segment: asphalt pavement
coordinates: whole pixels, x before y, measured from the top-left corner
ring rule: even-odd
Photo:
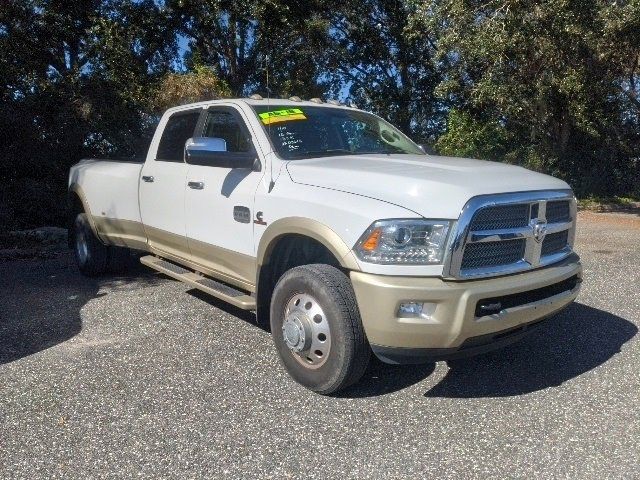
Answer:
[[[292,382],[280,365],[269,334],[256,324],[254,315],[232,308],[140,266],[124,276],[108,276],[93,281],[80,276],[69,254],[47,259],[0,262],[0,478],[305,478],[309,479],[420,478],[640,478],[640,249],[640,215],[595,213],[580,214],[577,248],[585,266],[585,282],[577,303],[520,343],[471,359],[408,367],[393,367],[374,362],[360,383],[336,397],[321,397]]]

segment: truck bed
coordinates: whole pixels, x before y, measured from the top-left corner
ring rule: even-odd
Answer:
[[[92,216],[98,219],[136,222],[141,224],[141,218],[138,199],[139,180],[143,163],[142,159],[84,159],[70,169],[69,186],[79,185],[84,193],[84,197],[88,204]]]
[[[141,164],[144,163],[145,159],[144,157],[107,157],[103,158],[92,158],[82,159],[81,162],[86,161],[112,162],[121,163],[119,162],[132,163],[137,163]]]

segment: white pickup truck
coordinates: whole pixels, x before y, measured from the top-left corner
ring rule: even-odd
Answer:
[[[117,266],[133,250],[146,252],[141,263],[245,310],[257,310],[258,321],[269,321],[274,342],[284,366],[295,380],[314,391],[327,395],[357,382],[365,370],[372,352],[386,363],[417,363],[480,353],[515,341],[576,299],[582,278],[581,262],[573,250],[577,206],[571,188],[561,180],[515,166],[491,162],[429,155],[392,125],[372,114],[334,102],[263,99],[256,95],[248,99],[211,101],[171,108],[162,117],[144,162],[87,159],[70,168],[71,242],[81,271],[92,276]]]

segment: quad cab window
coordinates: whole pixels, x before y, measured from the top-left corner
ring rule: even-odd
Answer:
[[[184,148],[186,140],[193,136],[200,114],[199,110],[195,111],[191,111],[174,113],[168,120],[161,137],[156,156],[157,161],[178,162],[184,162]]]

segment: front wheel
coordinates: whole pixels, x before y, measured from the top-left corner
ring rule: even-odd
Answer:
[[[348,277],[337,268],[322,263],[296,267],[286,272],[277,283],[272,297],[271,308],[271,332],[282,362],[289,373],[297,382],[320,394],[330,394],[354,384],[362,377],[370,359],[370,348],[366,339],[353,289]]]

